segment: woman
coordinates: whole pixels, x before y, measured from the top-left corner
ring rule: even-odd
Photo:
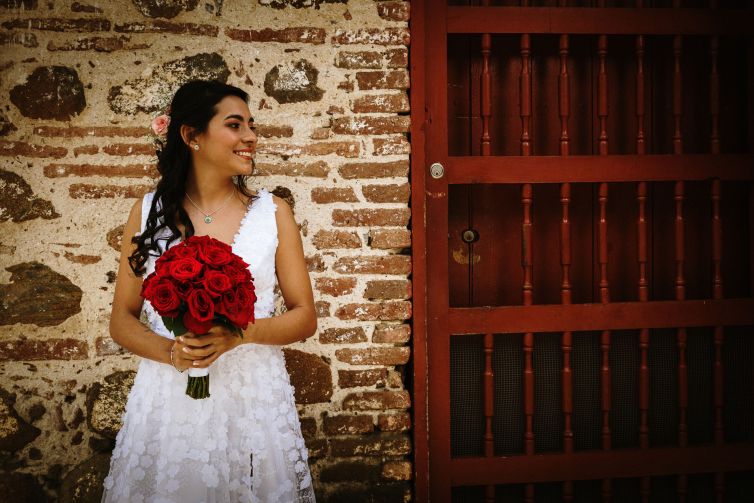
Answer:
[[[215,81],[191,81],[178,88],[169,109],[171,114],[161,118],[168,131],[158,148],[159,180],[155,189],[134,205],[126,222],[110,323],[110,334],[116,343],[142,358],[128,399],[104,487],[102,502],[315,502],[304,442],[281,346],[308,338],[316,331],[316,313],[298,227],[287,203],[263,189],[252,195],[245,182],[253,172],[257,141],[244,90]],[[156,258],[169,247],[192,235],[208,235],[231,245],[234,252],[248,263],[256,291],[255,320],[244,332],[242,339],[219,324],[201,337],[188,333],[176,340],[149,303],[140,297],[142,278],[153,271]],[[202,400],[186,396],[187,369],[210,367],[211,396]],[[288,310],[282,315],[273,317],[273,291],[276,278]],[[147,328],[139,321],[143,311],[149,322]]]

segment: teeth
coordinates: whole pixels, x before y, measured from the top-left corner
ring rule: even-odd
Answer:
[[[252,154],[244,152],[236,152],[236,154],[241,156],[251,158],[252,156]]]

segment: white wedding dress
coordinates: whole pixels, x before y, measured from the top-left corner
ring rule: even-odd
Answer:
[[[137,503],[186,503],[257,502],[266,503],[315,502],[308,461],[308,452],[302,436],[294,395],[281,346],[245,343],[224,354],[210,366],[210,398],[194,400],[185,394],[188,372],[180,373],[170,365],[142,358],[122,418],[122,427],[117,435],[108,475],[105,479],[102,502]],[[247,210],[232,244],[233,251],[249,263],[256,290],[255,318],[270,317],[274,312],[275,254],[278,242],[275,215],[276,207],[269,192],[263,188]],[[173,338],[147,300],[142,309],[153,331],[169,339]],[[142,232],[154,193],[149,193],[144,199],[142,209]],[[150,257],[146,265],[147,275],[154,270],[155,257]]]

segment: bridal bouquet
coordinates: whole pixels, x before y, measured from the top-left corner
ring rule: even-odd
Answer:
[[[241,337],[249,322],[254,323],[254,305],[256,298],[252,277],[246,262],[233,252],[228,244],[208,236],[192,236],[184,241],[169,248],[155,261],[155,271],[146,277],[142,285],[141,296],[150,301],[155,310],[161,317],[166,327],[177,337],[189,331],[197,335],[204,335],[216,324],[223,324]],[[186,394],[196,399],[209,397],[209,368],[190,368]]]

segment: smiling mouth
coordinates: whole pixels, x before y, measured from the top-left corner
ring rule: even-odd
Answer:
[[[236,155],[248,161],[251,161],[252,159],[252,155],[250,154],[242,154],[235,152]]]

